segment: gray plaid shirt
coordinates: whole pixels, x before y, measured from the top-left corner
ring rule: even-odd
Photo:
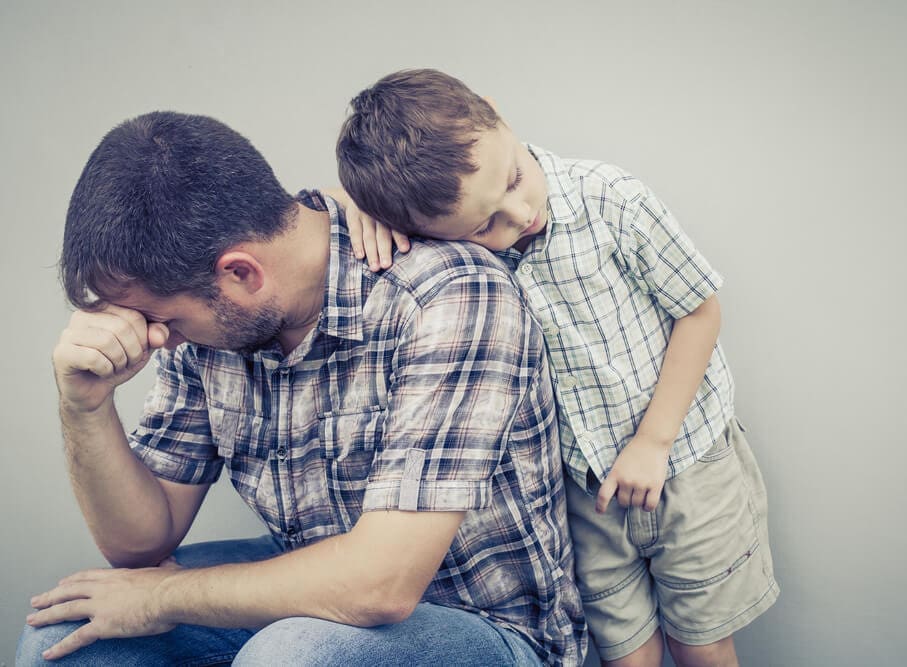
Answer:
[[[473,244],[418,242],[388,270],[374,275],[353,257],[346,226],[333,201],[303,191],[300,202],[331,214],[331,255],[323,310],[317,328],[286,357],[276,344],[249,356],[191,344],[159,352],[158,380],[147,401],[143,420],[130,439],[134,451],[157,476],[180,483],[213,483],[225,464],[235,488],[288,550],[351,530],[363,511],[386,510],[442,511],[466,510],[466,516],[441,567],[425,593],[424,601],[475,612],[523,635],[545,662],[578,664],[586,637],[579,595],[573,583],[572,546],[568,535],[554,401],[541,333],[510,274],[492,254]]]
[[[651,400],[675,319],[688,315],[720,288],[722,280],[681,229],[674,217],[645,185],[617,167],[594,161],[564,160],[538,147],[528,146],[546,174],[550,220],[544,236],[535,239],[522,255],[513,249],[499,253],[516,274],[542,324],[557,385],[562,452],[566,469],[585,489],[588,470],[602,481],[612,467],[619,452],[630,441]],[[704,378],[671,451],[667,475],[672,477],[691,465],[717,441],[733,414],[733,380],[719,344],[715,346]]]

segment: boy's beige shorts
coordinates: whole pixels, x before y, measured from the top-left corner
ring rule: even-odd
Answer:
[[[658,508],[651,514],[639,508],[622,508],[614,497],[604,515],[594,512],[595,496],[586,493],[571,479],[567,480],[568,513],[576,557],[576,575],[590,632],[602,659],[612,660],[629,654],[646,642],[660,624],[668,635],[687,645],[709,644],[733,634],[771,606],[780,593],[773,574],[766,519],[766,492],[762,477],[739,422],[734,418],[719,441],[695,464],[666,482]]]

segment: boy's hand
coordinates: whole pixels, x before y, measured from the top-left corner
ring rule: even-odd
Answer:
[[[641,507],[650,512],[655,509],[660,499],[666,476],[667,463],[672,446],[637,434],[620,453],[607,477],[601,485],[596,502],[596,511],[600,513],[604,512],[615,494],[620,505],[624,507],[636,506]]]
[[[348,204],[345,208],[347,224],[355,256],[360,259],[367,258],[371,272],[389,268],[392,264],[393,244],[402,252],[407,252],[410,248],[408,237],[404,234],[391,229],[360,210],[352,200],[348,198]]]

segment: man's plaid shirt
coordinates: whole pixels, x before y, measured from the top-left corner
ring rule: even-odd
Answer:
[[[179,483],[212,483],[226,464],[234,487],[289,550],[350,530],[364,510],[464,511],[468,513],[423,601],[478,613],[523,635],[547,663],[578,664],[586,635],[579,595],[573,583],[572,548],[568,535],[555,408],[542,335],[509,272],[493,255],[472,244],[417,242],[409,254],[396,257],[392,269],[373,275],[353,256],[345,224],[333,201],[303,190],[298,199],[307,207],[331,213],[331,246],[324,307],[315,330],[286,357],[276,345],[248,355],[189,344],[159,354],[158,380],[148,399],[141,425],[130,437],[132,449],[157,476]]]
[[[675,319],[688,315],[719,289],[722,280],[696,248],[667,209],[645,185],[617,167],[594,161],[564,160],[538,147],[528,146],[545,173],[548,190],[549,223],[544,234],[533,241],[522,255],[513,249],[499,253],[516,274],[540,320],[544,330],[558,393],[561,442],[565,468],[586,489],[589,469],[599,481],[605,479],[618,454],[635,433],[654,391]],[[670,453],[667,476],[672,477],[696,462],[717,441],[733,415],[733,380],[720,345],[716,345],[700,386]]]

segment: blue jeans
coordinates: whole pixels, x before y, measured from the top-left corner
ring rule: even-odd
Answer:
[[[16,659],[16,666],[49,665],[181,666],[202,666],[232,663],[241,666],[315,665],[320,666],[360,664],[381,665],[540,665],[541,661],[519,634],[497,626],[474,613],[422,602],[407,620],[401,623],[370,628],[361,628],[313,618],[289,618],[278,621],[258,631],[214,628],[192,625],[180,625],[166,633],[149,637],[101,640],[53,663],[43,660],[41,653],[79,627],[83,623],[66,623],[38,628],[26,627],[20,639]],[[174,555],[182,567],[203,567],[227,563],[258,561],[277,555],[282,549],[268,536],[256,539],[202,543],[179,548]]]

